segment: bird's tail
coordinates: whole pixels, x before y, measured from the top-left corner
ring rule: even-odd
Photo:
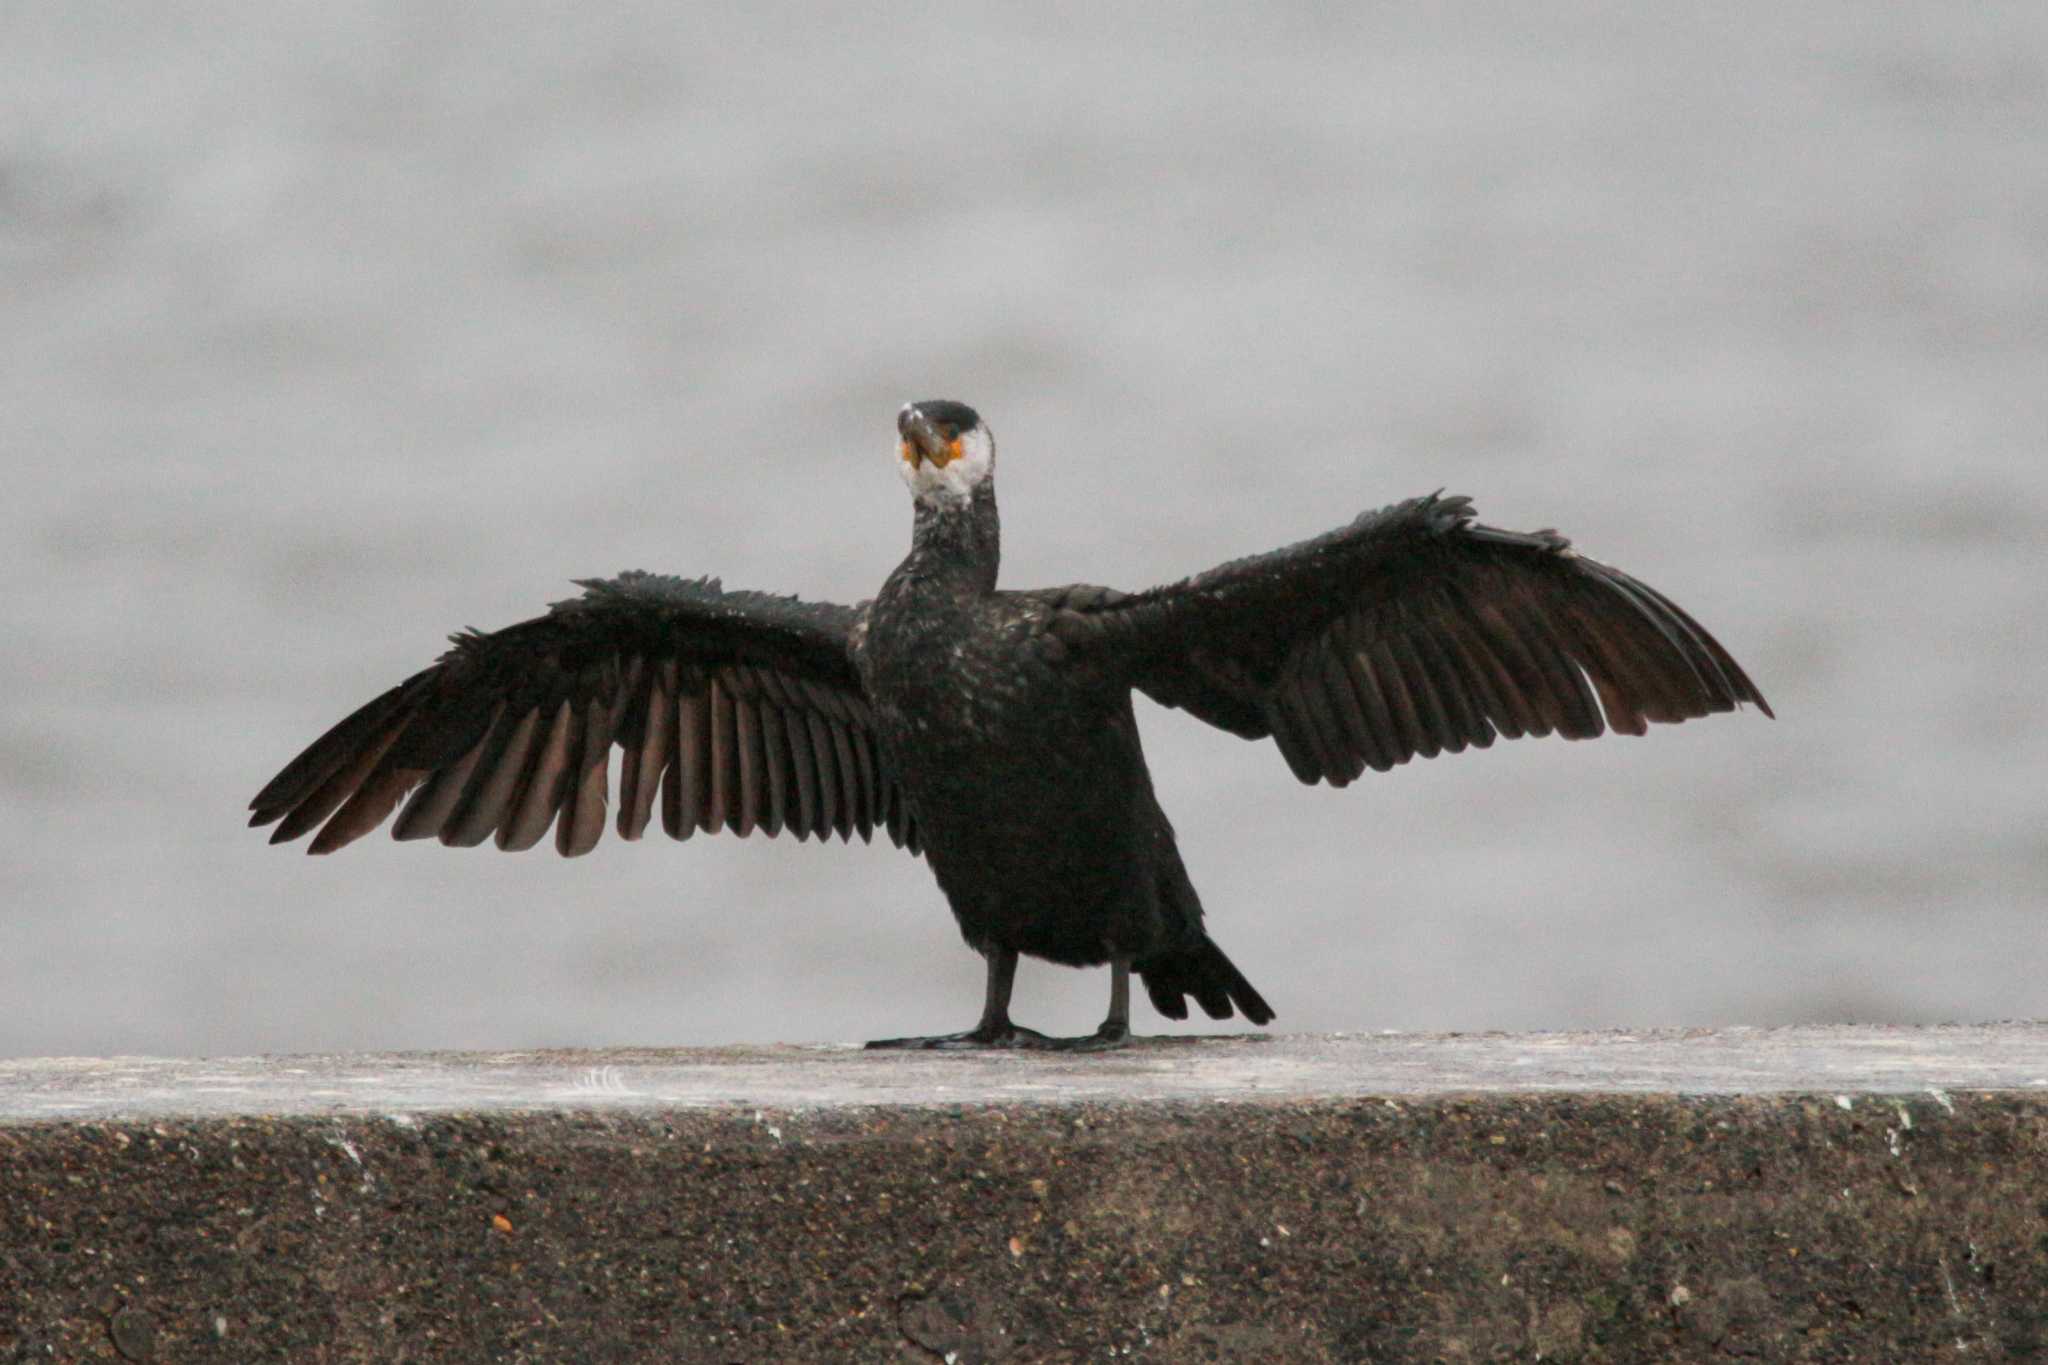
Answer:
[[[1191,995],[1211,1019],[1223,1019],[1233,1016],[1233,1006],[1252,1024],[1265,1025],[1275,1017],[1271,1008],[1239,970],[1212,941],[1205,938],[1194,947],[1154,955],[1134,964],[1156,1009],[1166,1017],[1178,1020],[1188,1018],[1187,996]]]

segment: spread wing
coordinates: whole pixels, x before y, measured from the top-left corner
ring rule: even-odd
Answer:
[[[629,573],[613,580],[583,581],[584,596],[555,604],[548,614],[489,634],[460,634],[439,661],[358,709],[296,757],[251,802],[253,826],[281,821],[271,841],[289,841],[321,826],[308,851],[328,853],[377,828],[409,793],[393,836],[470,847],[492,836],[503,849],[531,848],[553,823],[558,852],[573,857],[596,845],[606,820],[610,748],[622,750],[616,823],[622,839],[639,839],[660,796],[663,828],[678,840],[700,830],[870,838],[880,824],[896,844],[918,851],[917,831],[874,739],[871,712],[849,651],[858,609],[721,588],[718,582]]]
[[[1299,779],[1345,785],[1368,767],[1383,771],[1410,758],[1491,745],[1495,736],[1643,734],[1647,722],[1676,722],[1753,703],[1770,716],[1770,707],[1734,659],[1704,628],[1662,594],[1620,571],[1579,555],[1556,532],[1514,533],[1477,525],[1467,498],[1430,496],[1364,514],[1343,529],[1266,555],[1236,561],[1172,585],[1130,595],[1091,586],[1036,593],[1057,610],[1050,627],[1071,649],[1092,650],[1153,699],[1250,739],[1271,735]]]

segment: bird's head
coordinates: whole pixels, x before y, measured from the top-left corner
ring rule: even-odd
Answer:
[[[926,400],[905,405],[898,415],[900,469],[918,503],[964,503],[993,476],[994,446],[992,435],[973,408],[951,400]]]

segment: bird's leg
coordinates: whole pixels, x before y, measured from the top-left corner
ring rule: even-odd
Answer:
[[[1007,1014],[1019,955],[1014,949],[998,948],[986,952],[988,966],[984,1007],[981,1018],[974,1029],[956,1034],[869,1041],[866,1046],[871,1049],[934,1049],[957,1050],[988,1048],[1041,1048],[1067,1041],[1050,1039],[1035,1031],[1014,1025]]]
[[[1106,1048],[1120,1046],[1130,1039],[1130,980],[1131,958],[1127,955],[1112,957],[1112,991],[1109,1012],[1094,1036],[1098,1046]]]
[[[1103,1022],[1093,1034],[1076,1038],[1047,1039],[1041,1046],[1055,1050],[1094,1051],[1120,1048],[1130,1041],[1130,974],[1131,960],[1128,955],[1112,956],[1112,987],[1109,1011]]]
[[[1014,950],[1000,949],[989,952],[987,985],[982,1019],[973,1030],[957,1034],[871,1041],[866,1046],[872,1049],[1018,1049],[1086,1051],[1107,1050],[1123,1046],[1130,1039],[1130,957],[1113,956],[1111,1001],[1108,1016],[1092,1035],[1057,1039],[1010,1022],[1008,1011],[1018,956]]]

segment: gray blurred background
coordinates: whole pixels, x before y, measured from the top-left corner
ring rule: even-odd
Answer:
[[[0,10],[0,575],[0,1054],[859,1039],[970,1023],[983,981],[922,865],[893,849],[726,839],[615,841],[580,861],[372,841],[316,861],[241,827],[246,798],[320,729],[437,653],[448,630],[522,620],[585,576],[641,566],[850,601],[870,594],[906,547],[910,512],[892,466],[894,409],[913,396],[970,400],[1000,435],[1008,584],[1093,580],[1135,588],[1324,530],[1364,508],[1444,485],[1506,527],[1558,526],[1693,609],[1745,662],[1778,709],[1591,744],[1531,742],[1403,768],[1340,792],[1296,785],[1279,756],[1140,702],[1154,773],[1219,938],[1293,1029],[1475,1029],[1989,1018],[2048,1014],[2048,751],[2038,707],[2048,647],[2048,6],[1815,4],[1364,7],[1277,4],[1119,21],[1085,7],[608,6],[574,14],[363,1],[207,5],[14,4]],[[1099,1019],[1107,977],[1026,963],[1018,1017],[1069,1032]]]

